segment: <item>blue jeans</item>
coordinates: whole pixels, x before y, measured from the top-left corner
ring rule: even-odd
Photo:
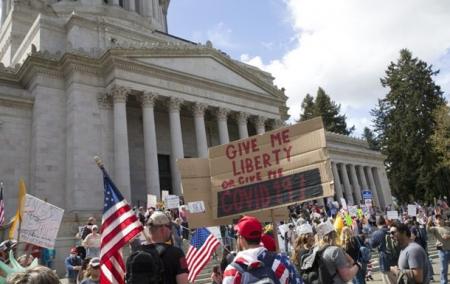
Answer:
[[[440,263],[440,283],[443,284],[447,284],[448,282],[448,276],[447,278],[448,270],[448,266],[450,258],[450,251],[446,250],[438,250],[439,259]]]

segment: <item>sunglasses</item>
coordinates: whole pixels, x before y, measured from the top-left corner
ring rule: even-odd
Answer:
[[[393,235],[398,231],[391,231],[389,232],[392,236]]]

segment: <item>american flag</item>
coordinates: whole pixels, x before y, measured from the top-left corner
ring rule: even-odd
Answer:
[[[193,235],[190,244],[186,257],[187,262],[189,271],[188,279],[190,282],[194,282],[197,276],[206,265],[209,261],[212,254],[219,245],[220,243],[218,239],[206,228],[198,228]]]
[[[3,195],[3,183],[0,183],[0,226],[3,225],[3,224],[5,220],[5,209]]]
[[[100,284],[121,284],[125,283],[124,279],[125,271],[125,266],[121,251],[121,248],[143,230],[142,225],[127,202],[116,187],[102,166],[101,167],[104,178],[104,208],[102,220],[100,261],[101,265]]]

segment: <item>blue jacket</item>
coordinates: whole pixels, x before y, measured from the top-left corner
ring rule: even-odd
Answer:
[[[373,233],[369,243],[372,248],[378,248],[379,256],[379,261],[380,269],[382,272],[386,272],[390,271],[390,265],[388,256],[386,253],[386,244],[385,237],[388,232],[389,232],[387,227],[382,227],[384,228],[379,229]]]
[[[79,271],[78,270],[74,270],[74,266],[81,266],[82,262],[81,258],[79,256],[73,257],[70,256],[65,259],[65,265],[67,273],[67,277],[70,279],[76,279]]]

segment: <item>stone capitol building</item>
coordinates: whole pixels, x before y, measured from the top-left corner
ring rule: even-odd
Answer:
[[[56,244],[58,272],[64,271],[63,259],[75,242],[74,235],[79,224],[84,224],[88,215],[95,214],[99,222],[103,205],[103,178],[92,157],[96,155],[100,156],[113,179],[125,198],[135,205],[145,205],[147,193],[159,195],[161,190],[168,190],[173,194],[182,194],[179,173],[174,163],[178,159],[188,157],[207,157],[208,147],[262,133],[280,127],[288,117],[284,90],[275,86],[271,74],[233,59],[223,52],[214,48],[212,43],[196,43],[168,34],[167,20],[169,0],[2,0],[0,41],[0,179],[4,182],[7,219],[16,211],[18,179],[24,177],[28,193],[64,209],[66,214]],[[378,152],[369,150],[367,143],[358,139],[327,132],[327,143],[335,179],[336,199],[345,198],[350,205],[362,200],[362,189],[371,191],[375,205],[383,207],[393,202],[383,162],[385,158]]]

